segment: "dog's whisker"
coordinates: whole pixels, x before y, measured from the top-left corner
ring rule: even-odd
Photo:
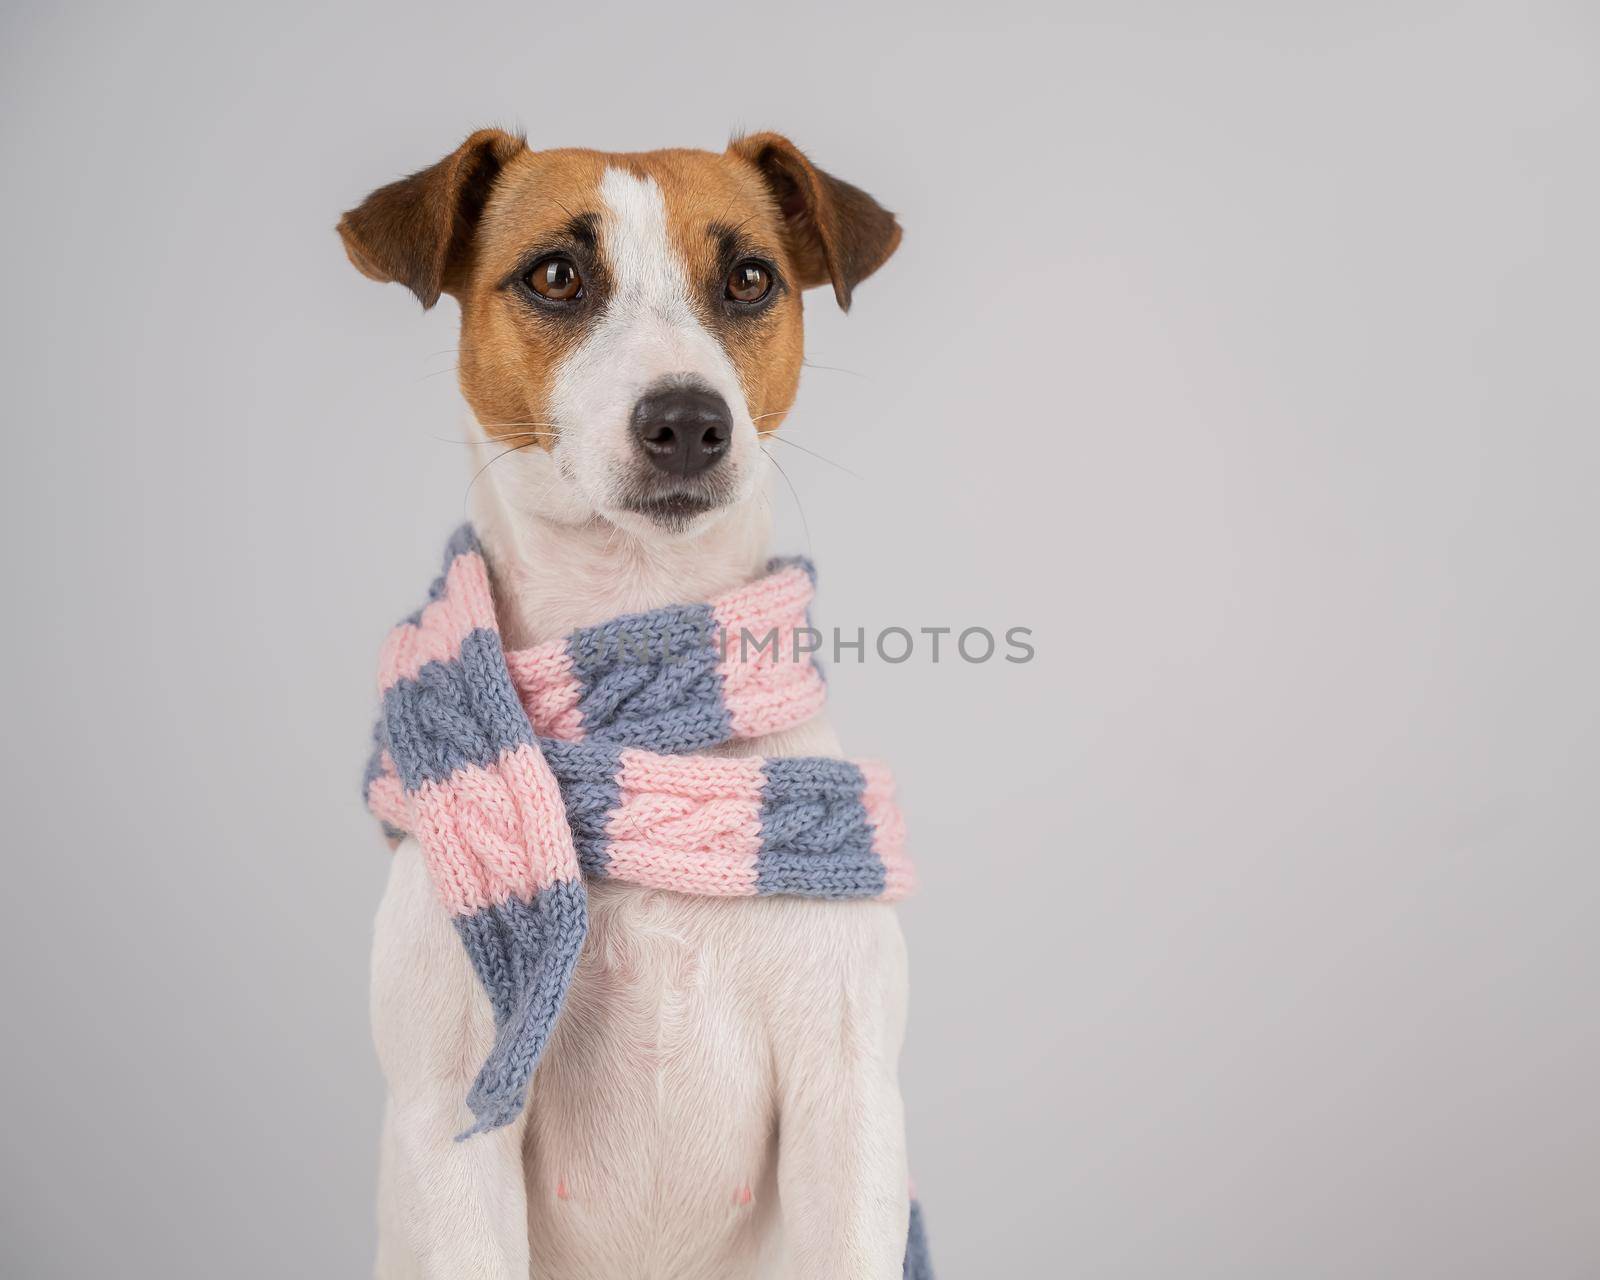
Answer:
[[[864,480],[865,477],[846,466],[818,452],[775,433],[763,437],[765,439],[785,444],[828,464],[859,480]]]
[[[815,559],[809,527],[809,523],[797,490],[787,473],[772,455],[763,448],[762,453],[772,465],[776,468],[788,487],[795,501],[797,510],[800,517],[807,547],[807,558]]]
[[[537,432],[512,432],[492,440],[486,440],[482,438],[461,438],[430,436],[429,438],[439,443],[453,443],[470,446],[497,443],[517,439],[553,439],[557,438],[551,433]]]
[[[470,496],[473,488],[481,476],[496,462],[513,453],[532,447],[531,443],[512,447],[502,451],[491,458],[478,469],[471,478],[464,494],[463,503],[463,509],[466,510],[470,502]]]
[[[814,363],[808,360],[803,360],[803,367],[810,369],[839,372],[851,376],[864,379],[869,379],[869,375],[861,372],[840,367]]]
[[[533,429],[505,430],[500,435],[494,436],[464,437],[447,437],[431,436],[430,438],[443,443],[455,443],[465,445],[490,445],[508,440],[527,439],[555,440],[559,438],[559,432]],[[484,424],[497,429],[516,426],[520,424]],[[530,428],[544,424],[529,424]]]
[[[719,224],[722,223],[728,212],[739,197],[740,192],[735,191],[714,221]]]

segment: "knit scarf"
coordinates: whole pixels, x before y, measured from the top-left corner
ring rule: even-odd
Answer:
[[[492,1004],[497,1038],[466,1099],[476,1122],[462,1137],[504,1126],[521,1115],[532,1075],[563,1003],[587,929],[585,878],[610,878],[687,894],[718,896],[787,894],[836,899],[901,897],[912,885],[889,772],[878,764],[819,757],[726,758],[689,755],[726,742],[769,734],[811,719],[826,700],[821,673],[811,660],[796,661],[796,630],[806,626],[814,579],[804,561],[773,561],[765,576],[716,600],[624,616],[536,648],[510,652],[502,645],[485,557],[469,525],[454,534],[425,606],[393,628],[382,650],[379,681],[382,705],[364,785],[365,801],[393,840],[412,834]]]

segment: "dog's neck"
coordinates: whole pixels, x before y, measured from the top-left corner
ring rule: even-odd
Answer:
[[[707,600],[756,577],[767,565],[771,506],[760,493],[730,509],[711,527],[696,534],[642,539],[601,520],[565,521],[525,509],[526,488],[515,494],[505,486],[519,484],[519,478],[510,475],[473,486],[471,517],[493,570],[500,626],[507,644],[515,649],[540,644],[626,613]]]

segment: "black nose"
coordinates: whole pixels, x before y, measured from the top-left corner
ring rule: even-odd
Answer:
[[[728,450],[732,432],[731,412],[723,398],[713,391],[692,387],[671,387],[647,393],[638,401],[633,414],[633,427],[637,441],[654,466],[666,474],[687,478],[711,468]]]

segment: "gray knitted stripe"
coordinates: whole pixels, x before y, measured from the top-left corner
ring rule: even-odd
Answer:
[[[766,575],[772,575],[791,567],[798,567],[806,573],[814,589],[817,583],[817,573],[813,563],[808,557],[797,555],[773,556],[768,561],[765,568]]]
[[[384,774],[382,757],[385,747],[382,737],[383,723],[381,717],[374,725],[372,736],[373,744],[362,778],[362,796],[364,804],[369,803],[371,785]]]
[[[757,861],[757,893],[766,894],[790,893],[822,898],[855,898],[880,896],[885,888],[886,870],[872,846],[873,831],[862,802],[864,780],[859,768],[851,762],[825,758],[771,758],[765,762],[762,801],[762,842]]]
[[[579,864],[586,876],[600,877],[607,874],[609,837],[608,824],[612,812],[620,803],[621,746],[586,742],[576,743],[542,738],[538,744],[559,785]]]
[[[903,1280],[935,1280],[921,1207],[917,1200],[911,1202],[907,1245],[903,1268]]]
[[[625,616],[572,633],[567,648],[573,672],[582,687],[579,705],[587,741],[641,745],[659,753],[682,754],[718,745],[731,737],[731,721],[724,700],[716,622],[712,606],[698,603]]]
[[[512,899],[456,921],[457,929],[494,1008],[496,1040],[466,1099],[477,1122],[457,1140],[515,1121],[525,1106],[528,1084],[560,1010],[587,931],[586,896],[581,881],[564,881],[536,895],[531,904]]]
[[[534,743],[533,731],[509,677],[497,632],[480,627],[462,641],[459,659],[424,663],[415,679],[401,679],[384,692],[382,707],[383,735],[404,788],[413,793],[426,781],[443,782],[465,766],[491,767],[507,749]]]

